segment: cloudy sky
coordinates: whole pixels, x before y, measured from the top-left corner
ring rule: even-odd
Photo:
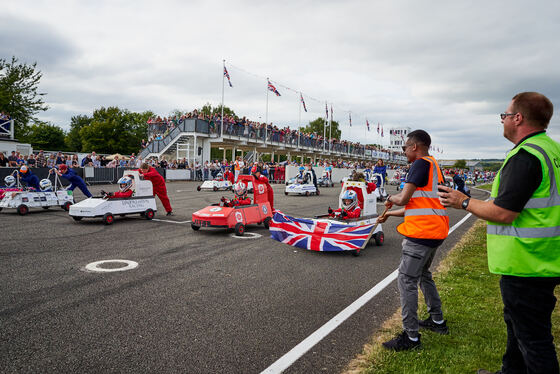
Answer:
[[[299,91],[303,93],[309,112],[301,112],[302,124],[324,115],[324,102],[332,103],[335,119],[342,124],[343,138],[364,143],[388,141],[388,129],[398,126],[426,129],[432,136],[433,144],[444,149],[443,158],[503,158],[511,144],[503,138],[499,113],[504,112],[513,94],[523,91],[539,91],[549,96],[557,110],[548,130],[552,137],[560,141],[560,1],[544,1],[333,1],[329,0],[267,1],[59,1],[19,0],[3,3],[0,18],[0,58],[10,58],[14,55],[26,62],[36,62],[43,75],[40,91],[47,93],[46,100],[50,109],[39,116],[68,130],[71,116],[79,114],[91,114],[95,108],[114,105],[134,111],[151,110],[163,116],[175,109],[191,110],[209,102],[215,105],[221,103],[222,81],[222,60],[225,59],[234,87],[225,89],[225,105],[253,120],[264,120],[266,116],[266,76],[271,78],[282,97],[269,96],[268,120],[276,124],[297,127],[300,118]],[[380,139],[375,130],[379,121],[384,127],[385,137]],[[372,126],[372,132],[365,132],[366,117]],[[349,111],[353,126],[349,127]]]

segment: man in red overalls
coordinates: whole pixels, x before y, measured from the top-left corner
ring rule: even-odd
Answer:
[[[139,173],[143,176],[145,180],[151,181],[153,186],[153,195],[158,197],[162,203],[167,213],[167,216],[171,216],[173,214],[171,205],[168,197],[164,178],[159,174],[157,170],[146,163],[143,163],[140,169],[138,169]]]

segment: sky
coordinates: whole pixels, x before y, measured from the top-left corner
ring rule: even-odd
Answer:
[[[431,136],[433,145],[444,150],[434,156],[444,159],[465,158],[502,158],[513,145],[503,137],[503,127],[499,118],[515,94],[524,91],[538,91],[549,97],[558,110],[560,103],[560,2],[556,0],[528,1],[353,1],[311,0],[257,1],[101,1],[18,0],[3,3],[0,18],[0,59],[15,56],[23,62],[34,63],[43,74],[39,91],[47,93],[45,100],[50,109],[37,117],[68,130],[71,117],[80,114],[90,115],[99,107],[116,106],[139,112],[150,110],[164,117],[175,109],[190,111],[207,103],[221,104],[224,60],[234,86],[224,88],[224,104],[241,116],[293,128],[325,115],[325,102],[333,106],[334,119],[340,123],[344,139],[364,143],[388,143],[389,128],[406,126],[427,131]],[[560,141],[560,115],[555,113],[547,131],[555,140]],[[267,95],[266,78],[271,80],[283,96]],[[302,93],[309,112],[302,111],[298,92]],[[377,133],[377,122],[385,129],[383,139]],[[366,120],[370,123],[371,131],[366,130]]]

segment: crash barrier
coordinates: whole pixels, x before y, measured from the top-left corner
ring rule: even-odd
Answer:
[[[192,173],[190,169],[169,169],[165,171],[165,176],[166,180],[192,180]]]
[[[331,174],[331,180],[335,183],[340,183],[342,179],[349,176],[354,169],[346,168],[333,168]],[[286,174],[285,179],[288,180],[296,176],[299,172],[299,166],[288,165],[286,168]],[[312,167],[318,179],[321,177],[325,169],[324,167]],[[393,176],[395,172],[394,170],[387,170],[387,179],[390,180]],[[355,169],[359,172],[362,172],[366,169]]]

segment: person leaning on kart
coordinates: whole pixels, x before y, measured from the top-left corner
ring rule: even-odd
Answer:
[[[121,198],[127,198],[132,196],[134,192],[132,188],[132,178],[128,176],[122,176],[118,181],[119,191],[113,193],[111,192],[106,192],[103,190],[101,190],[101,194],[104,199]]]
[[[356,191],[351,190],[346,190],[342,197],[342,208],[334,210],[329,206],[328,211],[330,217],[339,217],[344,220],[349,219],[356,218],[360,217],[361,213],[361,209],[358,204],[358,200]]]
[[[226,198],[222,196],[220,205],[227,207],[232,207],[246,205],[251,205],[251,199],[247,197],[247,189],[246,185],[242,182],[237,182],[233,187],[234,192],[235,196],[231,201]]]

